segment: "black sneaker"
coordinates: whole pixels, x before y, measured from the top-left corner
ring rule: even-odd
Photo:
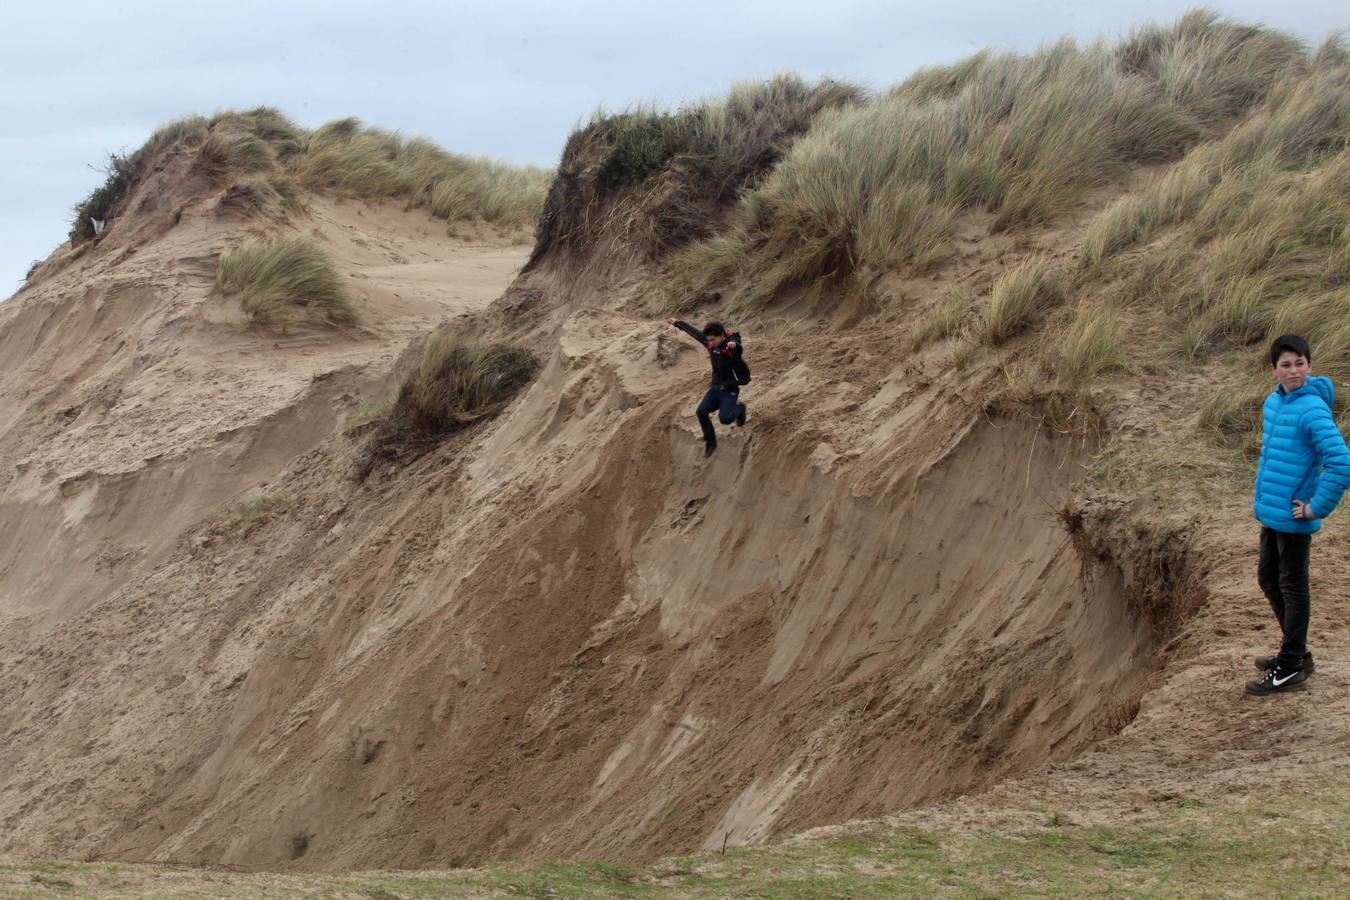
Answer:
[[[710,444],[706,444],[705,447],[704,457],[707,458],[712,456],[717,447],[718,446],[714,443]]]
[[[740,412],[735,421],[735,426],[742,427],[746,424],[747,416],[747,405],[741,404]]]
[[[1257,670],[1268,671],[1276,667],[1278,659],[1278,655],[1257,657],[1254,660]],[[1315,671],[1315,666],[1312,654],[1309,652],[1304,654],[1302,670],[1305,676],[1312,675]]]
[[[1246,692],[1250,694],[1261,695],[1305,689],[1307,677],[1303,669],[1288,671],[1276,667],[1268,670],[1261,680],[1248,682],[1246,686]]]

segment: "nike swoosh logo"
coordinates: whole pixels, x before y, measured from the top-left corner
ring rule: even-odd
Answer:
[[[1287,676],[1282,679],[1277,677],[1272,677],[1272,683],[1274,687],[1279,687],[1286,683],[1298,675],[1300,673],[1296,671]]]

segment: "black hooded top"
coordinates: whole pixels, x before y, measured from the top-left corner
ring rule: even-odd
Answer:
[[[712,370],[710,387],[727,390],[739,390],[740,384],[735,373],[742,356],[743,346],[739,332],[727,332],[721,346],[707,348],[707,338],[703,333],[686,322],[677,320],[674,325],[708,349]],[[736,345],[733,349],[726,345],[734,341]]]

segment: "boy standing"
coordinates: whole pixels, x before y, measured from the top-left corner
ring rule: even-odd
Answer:
[[[1280,623],[1284,639],[1277,656],[1256,658],[1257,667],[1266,671],[1262,679],[1247,683],[1247,692],[1262,695],[1304,688],[1315,667],[1306,646],[1310,609],[1309,570],[1311,535],[1321,528],[1321,519],[1333,512],[1350,482],[1350,452],[1336,425],[1332,411],[1334,388],[1329,378],[1310,374],[1311,352],[1304,338],[1287,334],[1274,340],[1269,356],[1278,384],[1263,406],[1263,437],[1255,484],[1253,511],[1261,524],[1258,581]]]
[[[705,325],[701,332],[685,322],[669,317],[667,323],[684,332],[706,347],[709,352],[712,371],[710,387],[696,411],[705,441],[705,458],[712,455],[717,445],[716,435],[709,415],[716,410],[721,424],[744,426],[746,419],[746,406],[738,400],[740,386],[748,381],[748,368],[742,360],[743,348],[737,332],[728,333],[720,322],[711,322]]]

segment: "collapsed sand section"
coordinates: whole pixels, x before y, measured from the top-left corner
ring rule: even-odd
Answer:
[[[449,317],[480,308],[501,293],[523,260],[527,249],[451,240],[442,222],[397,207],[310,199],[307,214],[268,227],[271,233],[300,233],[326,247],[349,280],[362,323],[342,330],[294,325],[281,329],[250,326],[235,302],[214,292],[216,255],[260,224],[220,213],[217,197],[188,194],[176,215],[129,214],[97,244],[59,250],[43,267],[40,279],[0,306],[0,620],[5,634],[72,616],[165,559],[178,537],[205,517],[249,498],[296,457],[337,432],[392,389],[391,370],[409,344]],[[137,189],[148,203],[170,188],[146,184]]]
[[[689,411],[705,379],[697,352],[678,353],[656,326],[598,310],[568,314],[541,377],[501,419],[411,466],[358,486],[347,479],[361,448],[340,438],[298,459],[270,490],[284,512],[245,534],[203,531],[160,567],[23,650],[0,673],[0,729],[13,770],[0,789],[7,853],[322,868],[463,864],[501,856],[642,859],[710,845],[745,843],[980,787],[1080,750],[1127,718],[1155,666],[1154,641],[1113,572],[1084,567],[1053,512],[1074,480],[1074,450],[1026,426],[985,416],[977,397],[987,372],[933,382],[918,371],[861,358],[856,372],[840,366],[832,338],[784,338],[758,356],[751,428],[726,434],[717,456],[705,463]]]
[[[1142,690],[1151,664],[1151,642],[1109,572],[1090,583],[1047,504],[1061,499],[1073,470],[1064,447],[1048,447],[1028,461],[1034,433],[1018,423],[978,424],[905,498],[865,499],[785,453],[753,454],[740,469],[699,471],[696,448],[681,440],[671,455],[686,478],[673,494],[690,499],[663,509],[633,552],[629,641],[642,632],[639,617],[651,610],[651,628],[676,655],[653,703],[600,768],[592,805],[611,826],[587,848],[597,852],[642,834],[650,852],[661,852],[662,820],[690,801],[704,813],[696,831],[704,847],[755,841],[817,822],[865,814],[981,787],[1004,775],[1076,752],[1104,733]],[[647,655],[630,650],[602,662],[638,669]],[[703,806],[694,797],[720,790],[736,796]]]

